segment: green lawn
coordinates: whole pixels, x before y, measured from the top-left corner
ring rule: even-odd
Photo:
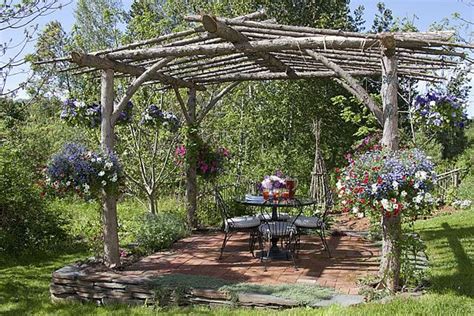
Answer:
[[[305,309],[296,309],[280,312],[280,314],[303,315],[439,315],[474,315],[474,286],[472,261],[474,257],[474,215],[473,208],[456,213],[418,222],[416,226],[427,245],[427,250],[432,266],[431,276],[432,286],[429,294],[419,299],[397,299],[387,304],[372,303],[352,308],[344,308],[337,306],[319,310]],[[38,315],[81,315],[85,314],[106,315],[153,315],[166,313],[170,314],[227,315],[267,315],[268,311],[240,309],[236,310],[218,309],[210,310],[204,307],[171,309],[165,311],[148,308],[100,307],[85,304],[65,305],[54,305],[50,303],[48,288],[52,271],[77,259],[87,257],[87,252],[79,250],[73,251],[69,250],[49,255],[29,257],[20,259],[0,258],[0,314],[13,315],[33,314]]]

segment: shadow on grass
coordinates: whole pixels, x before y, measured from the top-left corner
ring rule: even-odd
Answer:
[[[461,238],[469,240],[474,239],[474,227],[453,228],[446,222],[441,224],[442,229],[432,230],[424,230],[423,233],[427,241],[433,241],[437,247],[436,251],[439,258],[433,263],[433,269],[437,270],[431,278],[433,285],[432,290],[439,293],[453,292],[459,295],[464,295],[470,297],[474,297],[474,273],[472,260],[464,247],[470,247],[468,240],[464,246],[460,240]],[[444,246],[440,243],[447,241],[449,247]]]
[[[0,263],[0,314],[13,315],[19,315],[34,314],[39,311],[45,311],[45,308],[56,312],[58,308],[50,303],[50,298],[49,287],[51,280],[51,275],[53,271],[79,259],[85,258],[88,254],[83,247],[70,247],[45,254],[46,253],[37,253],[16,257],[5,255],[1,256]]]

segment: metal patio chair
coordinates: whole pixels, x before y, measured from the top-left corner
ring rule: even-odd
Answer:
[[[300,230],[311,230],[316,232],[319,236],[323,245],[323,247],[327,252],[330,259],[331,255],[327,241],[325,237],[326,227],[326,217],[328,213],[332,207],[332,203],[326,206],[323,213],[319,214],[315,212],[312,216],[306,216],[302,215],[297,218],[294,223],[296,227]],[[300,241],[298,238],[297,245],[299,248]]]
[[[219,259],[221,259],[226,245],[233,233],[238,232],[245,232],[249,233],[249,249],[253,257],[254,255],[255,243],[257,239],[258,235],[258,228],[261,223],[260,219],[256,216],[246,216],[232,217],[229,206],[225,201],[222,196],[218,188],[215,188],[215,197],[216,205],[221,215],[223,222],[223,228],[225,233],[223,242],[220,250],[220,254]]]

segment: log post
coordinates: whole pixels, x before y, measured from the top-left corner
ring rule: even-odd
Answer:
[[[382,58],[381,62],[382,70],[382,82],[381,93],[383,105],[383,128],[382,145],[393,151],[398,150],[399,144],[398,117],[398,102],[397,97],[398,89],[397,66],[397,59],[395,53],[395,40],[393,35],[387,35],[381,39],[382,47]],[[401,220],[400,216],[395,216],[389,217],[382,215],[381,225],[382,225],[383,236],[382,255],[380,269],[380,275],[384,286],[393,292],[397,291],[399,287],[399,279],[401,263],[400,261],[401,251],[400,247],[401,229]]]
[[[190,119],[187,122],[188,126],[187,135],[187,150],[188,150],[186,162],[186,199],[187,221],[190,228],[196,227],[197,195],[198,190],[197,185],[197,144],[198,134],[196,120],[196,89],[189,89],[189,92],[187,104],[187,117]]]
[[[104,259],[106,264],[112,267],[120,266],[119,247],[117,227],[117,197],[108,193],[104,193],[102,200],[102,216],[103,226],[104,248]],[[102,70],[101,83],[101,148],[105,153],[109,153],[113,152],[115,139],[114,130],[112,119],[114,96],[114,71],[110,69]]]

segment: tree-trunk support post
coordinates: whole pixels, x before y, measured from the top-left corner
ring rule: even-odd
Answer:
[[[104,192],[102,200],[102,216],[103,226],[104,248],[104,259],[106,264],[112,267],[120,265],[119,247],[117,227],[117,196]],[[114,107],[114,71],[110,69],[102,70],[101,83],[101,148],[106,153],[112,153],[114,150],[115,135],[114,134],[114,126],[112,120],[112,115]]]
[[[188,97],[186,109],[189,121],[187,122],[188,126],[187,137],[188,141],[187,145],[186,174],[186,199],[187,221],[190,228],[196,227],[197,195],[198,190],[197,185],[197,145],[196,143],[198,135],[196,117],[196,89],[188,89]]]
[[[387,35],[381,39],[382,47],[382,56],[381,60],[382,72],[382,82],[381,93],[383,105],[383,128],[382,145],[392,151],[398,150],[399,146],[398,115],[398,101],[397,97],[398,89],[397,66],[397,59],[395,53],[395,40],[393,35]],[[394,216],[390,217],[383,215],[381,220],[383,235],[382,255],[380,269],[380,275],[382,279],[382,284],[392,292],[398,291],[399,286],[400,267],[401,265],[400,259],[401,253],[400,245],[401,231],[401,220],[400,216]]]

